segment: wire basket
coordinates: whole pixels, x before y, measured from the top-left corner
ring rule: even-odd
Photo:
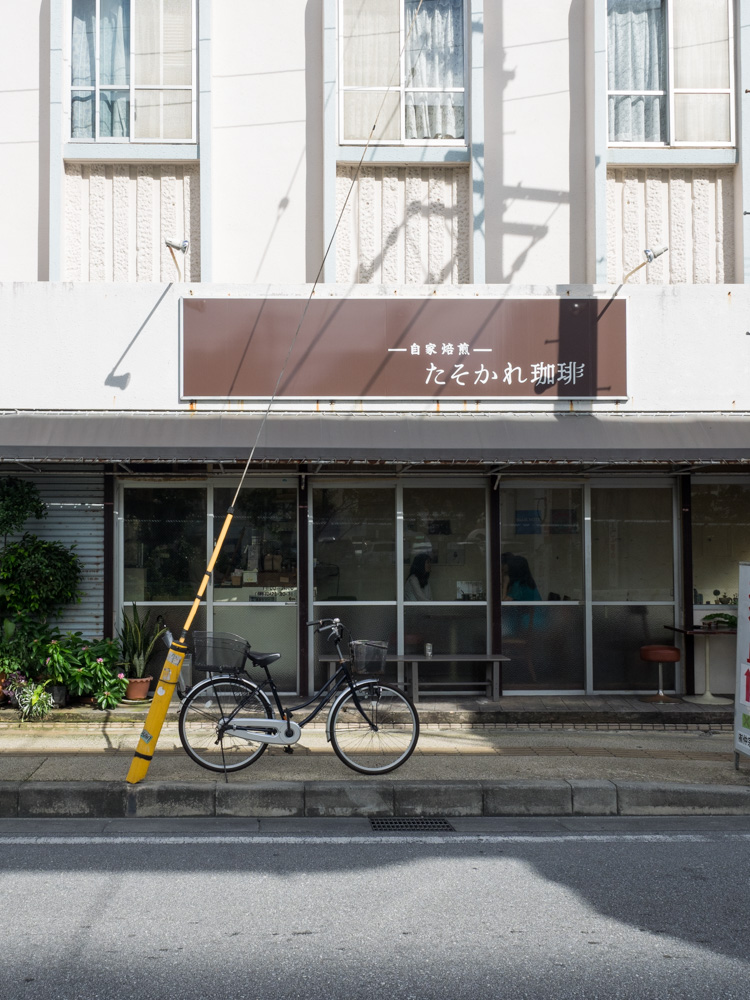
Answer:
[[[353,674],[379,675],[384,673],[388,649],[388,643],[380,641],[368,640],[351,640],[350,646]]]
[[[245,651],[249,649],[250,645],[245,638],[235,634],[219,632],[207,632],[195,631],[193,635],[193,658],[192,665],[195,670],[234,673],[242,672],[245,660]]]

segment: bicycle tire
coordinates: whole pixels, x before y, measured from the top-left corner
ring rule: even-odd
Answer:
[[[354,690],[376,729],[363,717],[355,702],[353,692],[349,691],[334,706],[330,723],[331,742],[336,755],[351,769],[364,774],[384,774],[402,765],[413,753],[419,737],[419,717],[413,702],[401,691],[394,687],[372,680],[354,683]]]
[[[240,704],[242,717],[272,717],[271,705],[255,683],[243,677],[221,676],[202,681],[191,689],[183,702],[179,718],[178,731],[183,748],[191,759],[205,769],[219,773],[235,772],[247,767],[259,758],[266,749],[266,743],[251,742],[226,733],[219,740],[218,730],[221,723]]]

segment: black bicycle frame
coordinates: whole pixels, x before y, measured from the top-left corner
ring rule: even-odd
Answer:
[[[339,667],[334,676],[327,680],[315,696],[306,701],[285,709],[280,699],[277,687],[267,666],[263,667],[266,674],[266,680],[255,686],[262,691],[268,684],[281,720],[291,722],[292,715],[317,701],[315,709],[303,720],[297,724],[302,728],[313,720],[318,714],[347,683],[358,711],[369,725],[377,731],[376,726],[366,713],[358,697],[347,660],[343,658],[337,643],[337,650],[339,654]],[[252,696],[248,695],[247,699],[243,699],[225,719],[220,730],[225,731]],[[252,683],[256,683],[244,668],[251,657],[246,651],[242,672]]]

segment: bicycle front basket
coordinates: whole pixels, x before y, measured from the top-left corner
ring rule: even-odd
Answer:
[[[380,675],[385,672],[386,659],[388,650],[388,643],[374,640],[351,640],[350,646],[352,661],[352,669],[355,674]]]
[[[249,642],[241,636],[229,633],[195,631],[193,635],[193,668],[198,670],[228,673],[239,673],[243,667],[245,650],[250,648]]]

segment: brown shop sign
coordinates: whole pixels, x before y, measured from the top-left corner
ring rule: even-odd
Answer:
[[[306,299],[182,299],[182,399],[267,399],[272,396],[301,399],[481,399],[622,398],[627,396],[625,301],[602,299],[312,299],[295,342],[294,338],[306,305]]]

